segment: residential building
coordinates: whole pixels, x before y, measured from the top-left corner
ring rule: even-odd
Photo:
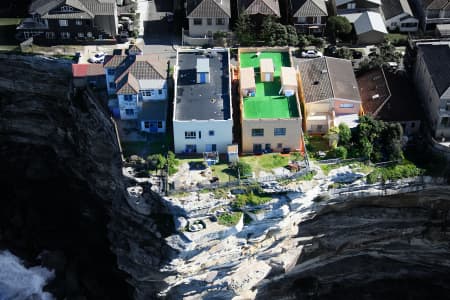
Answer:
[[[280,13],[279,0],[238,0],[238,13],[241,14],[241,13],[259,17],[261,21],[264,16],[274,16],[279,18],[281,16]]]
[[[117,96],[116,100],[109,104],[113,111],[113,114],[123,120],[136,120],[139,128],[143,131],[153,133],[160,133],[165,132],[166,128],[167,104],[167,64],[156,57],[151,55],[113,55],[105,57],[104,67],[106,78],[108,94]]]
[[[229,22],[231,15],[230,0],[186,0],[186,14],[189,25],[189,31],[188,35],[191,37],[212,37],[215,32],[229,32]]]
[[[60,43],[81,43],[94,40],[99,40],[114,39],[118,32],[118,20],[116,0],[36,0],[30,4],[29,12],[31,17],[24,20],[17,28],[19,38],[26,39],[33,37],[35,42]]]
[[[89,85],[98,88],[106,88],[106,83],[104,70],[101,64],[72,64],[72,70],[73,82],[74,86],[80,88],[85,87]]]
[[[414,66],[414,81],[424,109],[425,116],[432,134],[436,138],[440,139],[444,138],[448,140],[450,137],[450,49],[448,44],[423,44],[417,46],[417,55],[416,62]]]
[[[324,35],[328,14],[327,8],[325,0],[290,0],[290,10],[294,25],[299,33],[310,34],[315,34]]]
[[[383,42],[386,34],[388,33],[385,25],[383,17],[378,12],[370,11],[365,11],[361,12],[357,12],[341,14],[344,17],[348,19],[351,24],[352,22],[356,34],[358,44],[375,44]]]
[[[298,63],[298,69],[300,73],[301,85],[301,91],[300,98],[304,105],[304,117],[306,120],[306,131],[311,134],[326,134],[330,128],[338,126],[341,123],[345,123],[351,128],[356,126],[360,111],[361,104],[361,100],[357,84],[352,65],[350,60],[341,59],[330,57],[322,57],[314,59],[302,61]]]
[[[377,68],[358,76],[357,81],[360,91],[363,110],[363,114],[372,116],[375,118],[388,122],[399,122],[403,128],[404,135],[409,137],[418,133],[421,125],[421,119],[420,106],[413,85],[404,72],[397,72],[387,69]]]
[[[230,61],[228,49],[219,48],[196,50],[181,49],[177,51],[177,59],[174,76],[175,84],[175,92],[173,112],[173,127],[174,147],[176,153],[198,153],[213,152],[226,153],[228,145],[233,143],[233,125],[231,99]]]
[[[291,67],[292,63],[288,49],[280,49],[276,51],[268,49],[252,49],[240,48],[238,52],[240,73],[240,97],[242,136],[242,152],[249,153],[303,151],[304,146],[302,130],[302,119],[297,90],[298,86],[296,78],[296,71]],[[263,67],[265,75],[261,75]]]
[[[414,32],[418,30],[419,20],[415,17],[407,0],[381,0],[381,12],[383,17],[385,21],[385,25],[387,29],[392,31],[397,30],[401,32]]]
[[[430,30],[434,30],[437,24],[450,24],[450,0],[411,0],[421,24],[422,29],[426,31]]]
[[[378,11],[379,8],[381,4],[381,0],[335,0],[336,6],[336,7],[338,14],[345,13],[353,12],[370,11]]]

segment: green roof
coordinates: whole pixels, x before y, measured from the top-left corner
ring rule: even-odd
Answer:
[[[256,96],[252,97],[244,97],[243,101],[244,111],[244,119],[256,119],[265,118],[270,119],[275,118],[294,118],[299,117],[297,102],[295,96],[287,97],[279,94],[281,87],[280,74],[282,66],[290,67],[290,61],[288,52],[263,52],[257,57],[255,52],[240,53],[240,67],[255,67]],[[261,58],[271,58],[275,67],[274,82],[261,82],[259,70],[259,62]]]

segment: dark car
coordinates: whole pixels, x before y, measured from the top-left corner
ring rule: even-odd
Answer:
[[[363,55],[364,54],[360,51],[354,50],[352,50],[352,58],[355,59],[361,59]]]
[[[325,47],[324,53],[326,56],[330,56],[335,57],[338,55],[338,51],[337,47],[333,45],[329,45],[326,49]]]

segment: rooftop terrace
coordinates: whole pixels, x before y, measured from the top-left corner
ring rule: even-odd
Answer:
[[[243,113],[244,119],[256,119],[265,118],[269,119],[274,118],[294,118],[299,117],[299,114],[296,97],[295,96],[287,97],[279,94],[281,87],[280,75],[282,65],[287,67],[291,66],[288,52],[262,52],[257,57],[255,52],[245,52],[240,54],[240,67],[254,67],[255,71],[256,95],[253,97],[243,97]],[[260,59],[267,58],[272,59],[275,69],[273,82],[261,82],[260,75]]]
[[[175,120],[227,120],[231,118],[231,106],[229,88],[229,68],[228,53],[225,51],[214,51],[213,55],[195,51],[193,52],[178,52],[178,63],[179,69],[176,90],[176,103],[174,116]],[[196,83],[196,72],[197,58],[204,58],[209,59],[210,73],[211,79],[209,83],[204,83],[200,84]]]

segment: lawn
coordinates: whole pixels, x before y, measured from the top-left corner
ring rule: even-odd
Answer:
[[[407,34],[395,33],[390,33],[386,35],[386,39],[391,42],[394,46],[404,46],[407,44],[408,36]]]
[[[124,157],[128,157],[132,155],[137,155],[144,158],[151,154],[156,154],[158,153],[165,154],[168,149],[168,145],[170,145],[170,141],[168,136],[152,136],[150,141],[123,142],[121,143]]]
[[[221,225],[229,226],[230,227],[236,225],[239,221],[242,216],[242,212],[234,212],[230,213],[226,213],[222,214],[218,217],[218,223]]]
[[[263,52],[258,56],[253,52],[241,53],[240,58],[240,65],[243,67],[253,67],[255,70],[256,93],[254,97],[244,97],[244,115],[246,119],[271,118],[290,118],[299,116],[298,108],[295,96],[287,97],[279,94],[281,86],[280,76],[281,66],[290,66],[289,55],[287,52]],[[270,58],[273,62],[275,70],[273,82],[261,82],[259,70],[260,58]]]
[[[259,155],[247,156],[241,157],[240,160],[251,165],[253,171],[258,175],[260,171],[271,172],[275,168],[287,166],[289,162],[289,156],[283,156],[279,154],[262,154],[264,155]]]

